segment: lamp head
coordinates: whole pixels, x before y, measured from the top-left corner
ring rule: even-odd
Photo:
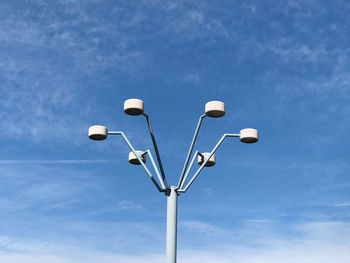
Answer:
[[[205,109],[205,114],[209,117],[211,117],[216,118],[221,117],[225,115],[225,105],[223,102],[219,101],[211,101],[207,103],[206,102]]]
[[[144,113],[144,103],[142,100],[138,99],[127,99],[124,103],[124,112],[129,115],[134,115],[132,116],[140,115]]]
[[[254,143],[258,142],[258,131],[255,129],[249,128],[245,128],[240,131],[240,141],[244,143]]]
[[[131,151],[129,154],[129,161],[128,159],[129,163],[130,163],[134,165],[141,165],[141,164],[133,152]],[[140,156],[142,161],[145,163],[146,163],[146,156],[143,151],[138,151],[137,149],[136,153]]]
[[[210,156],[210,153],[206,152],[204,153],[201,154],[203,155],[198,155],[198,165],[202,165],[206,159]],[[216,163],[216,156],[213,154],[205,165],[205,167],[210,167],[215,165]]]
[[[91,126],[89,129],[88,137],[93,140],[103,140],[107,138],[108,134],[107,128],[103,126],[99,125],[93,125],[95,126]]]

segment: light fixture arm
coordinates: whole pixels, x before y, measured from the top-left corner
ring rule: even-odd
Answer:
[[[187,179],[188,175],[191,170],[196,158],[197,158],[198,155],[203,156],[202,154],[197,151],[194,154],[189,166],[188,165],[188,169],[187,169],[183,179],[180,186],[179,185],[179,189],[181,189],[185,183]]]
[[[160,193],[161,192],[165,192],[168,191],[164,188],[161,188],[149,170],[141,158],[132,145],[124,133],[120,131],[108,131],[108,135],[121,135],[125,141],[140,163],[141,164],[148,175]],[[154,166],[154,161],[152,157],[150,155],[151,161]],[[158,171],[155,166],[155,169],[155,170],[158,176],[157,170]],[[150,153],[148,149],[147,153],[149,154],[151,154]],[[161,181],[160,181],[161,183],[163,182]]]
[[[178,190],[176,191],[179,193],[185,193],[192,184],[202,170],[205,166],[206,164],[219,147],[222,143],[226,137],[238,137],[241,135],[237,134],[224,134],[215,146],[210,153],[210,154],[198,169],[191,179],[187,185],[183,190],[182,187]]]
[[[180,187],[183,183],[184,176],[188,165],[189,160],[191,156],[194,145],[195,145],[196,139],[198,135],[201,126],[202,120],[208,115],[204,114],[201,116],[200,116],[195,132],[189,149],[185,162],[180,178],[178,184],[179,189]]]
[[[151,124],[151,122],[149,117],[147,114],[143,113],[142,115],[145,117],[147,122],[149,131],[152,141],[156,155],[158,163],[162,178],[161,182],[165,183],[164,184],[164,189],[168,188],[167,182],[163,167],[159,152],[156,141]]]
[[[155,162],[152,155],[150,150],[149,149],[144,153],[147,153],[149,156],[155,172],[156,172],[156,174],[163,189],[167,189],[166,185],[165,187],[165,182],[164,182],[162,177],[161,174],[160,174]]]

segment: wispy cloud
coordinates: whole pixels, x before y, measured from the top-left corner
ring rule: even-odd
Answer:
[[[0,213],[4,214],[25,212],[31,209],[41,211],[50,210],[71,209],[79,204],[84,205],[88,201],[86,197],[90,194],[95,193],[101,198],[107,200],[114,200],[113,194],[106,192],[103,186],[106,182],[98,180],[93,171],[81,171],[81,165],[91,164],[91,165],[100,163],[98,162],[89,163],[84,160],[68,160],[50,161],[42,160],[38,162],[24,162],[20,161],[1,164],[2,165],[0,181],[3,186],[0,197]]]
[[[273,262],[279,263],[282,257],[285,262],[292,263],[296,262],[309,263],[314,263],[322,262],[331,263],[335,261],[345,262],[350,255],[348,236],[350,229],[348,224],[343,222],[306,222],[292,226],[293,231],[297,231],[298,235],[293,238],[289,238],[269,230],[261,232],[254,236],[254,240],[242,242],[233,242],[235,235],[231,236],[231,241],[223,243],[215,248],[206,247],[205,249],[200,249],[202,242],[197,239],[203,234],[201,229],[197,235],[191,235],[191,238],[198,241],[190,247],[179,247],[179,261],[186,262],[221,262],[234,263],[242,262],[246,263]],[[143,241],[148,249],[148,251],[135,256],[119,251],[99,250],[91,249],[87,250],[82,243],[77,247],[64,245],[62,243],[49,246],[43,242],[32,240],[30,245],[23,241],[15,240],[10,237],[2,237],[0,243],[2,248],[7,248],[7,251],[2,252],[0,258],[3,262],[14,262],[19,259],[23,262],[45,262],[45,260],[62,263],[69,262],[77,263],[82,262],[103,262],[117,261],[121,260],[129,262],[164,262],[165,255],[161,252],[150,248],[161,240],[154,240],[151,245],[146,237]],[[130,233],[124,242],[131,242],[135,238]],[[124,236],[114,235],[112,239],[126,238]],[[259,240],[259,246],[249,244]],[[222,231],[223,235],[231,235],[229,233]],[[21,248],[27,248],[24,253]],[[246,228],[241,230],[246,233]]]
[[[144,63],[146,55],[138,50],[129,50],[128,35],[123,31],[126,26],[116,29],[109,19],[102,21],[90,13],[96,10],[90,7],[94,5],[94,1],[87,1],[82,4],[75,1],[51,3],[49,9],[47,4],[42,2],[34,2],[31,9],[15,3],[2,4],[0,24],[0,35],[1,47],[0,58],[2,62],[0,66],[0,73],[2,77],[2,95],[0,99],[0,127],[8,132],[4,135],[13,139],[21,139],[26,138],[27,141],[41,142],[53,138],[59,140],[75,137],[80,138],[81,131],[89,120],[88,113],[94,97],[80,96],[89,89],[80,83],[80,76],[88,77],[93,71],[97,78],[103,67],[117,67],[119,71],[133,72],[134,66]],[[105,45],[109,45],[111,53],[106,51]],[[80,142],[79,138],[75,139],[74,143]],[[21,49],[20,55],[15,49]],[[34,14],[37,20],[31,19]],[[108,44],[111,39],[114,45]],[[107,41],[106,35],[110,36]]]
[[[123,209],[138,209],[142,207],[138,204],[137,204],[134,202],[127,200],[120,200],[119,202],[118,200],[117,206],[118,204],[118,208]]]
[[[116,162],[120,162],[117,160],[75,160],[71,159],[73,160],[0,160],[0,164],[45,164],[90,164],[101,163]]]
[[[350,200],[349,202],[337,203],[332,204],[329,206],[338,207],[349,207],[350,205]]]

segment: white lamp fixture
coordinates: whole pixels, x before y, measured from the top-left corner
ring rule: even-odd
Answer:
[[[216,118],[221,117],[225,115],[225,105],[223,102],[219,101],[211,101],[207,103],[206,102],[205,109],[205,114],[210,117]]]
[[[124,112],[129,115],[140,115],[144,113],[144,103],[142,100],[138,99],[129,99],[124,102]]]
[[[93,140],[103,140],[107,138],[108,134],[107,128],[105,126],[97,125],[93,125],[95,126],[91,126],[89,129],[88,137]]]
[[[139,165],[141,164],[133,152],[131,151],[129,154],[129,163],[133,164],[134,165]],[[136,151],[136,152],[140,157],[143,162],[146,163],[146,156],[143,151]]]
[[[245,128],[240,131],[240,141],[244,143],[256,143],[258,140],[258,131],[255,129],[249,128]]]
[[[198,164],[201,165],[203,164],[206,159],[210,156],[210,153],[209,152],[205,152],[200,155],[198,155]],[[216,156],[213,154],[205,165],[205,167],[210,167],[215,165],[216,163]]]

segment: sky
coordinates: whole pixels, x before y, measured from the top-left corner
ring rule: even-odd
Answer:
[[[222,118],[204,118],[194,150],[209,152],[224,133],[238,133],[244,127],[259,129],[259,143],[243,144],[236,138],[227,138],[216,153],[216,166],[205,169],[186,193],[179,196],[178,225],[178,261],[185,263],[216,262],[225,263],[350,263],[350,141],[348,136],[350,128],[350,1],[335,1],[296,0],[283,1],[137,0],[133,1],[89,0],[21,0],[1,0],[0,8],[0,263],[58,263],[165,262],[166,196],[158,192],[141,167],[127,163],[129,149],[120,136],[110,136],[107,140],[96,142],[88,139],[88,127],[99,124],[115,131],[123,131],[137,150],[153,149],[144,117],[124,115],[123,104],[126,99],[137,98],[144,100],[146,113],[150,116],[169,185],[177,184],[199,116],[203,114],[205,103],[213,99],[226,103],[226,115]]]

